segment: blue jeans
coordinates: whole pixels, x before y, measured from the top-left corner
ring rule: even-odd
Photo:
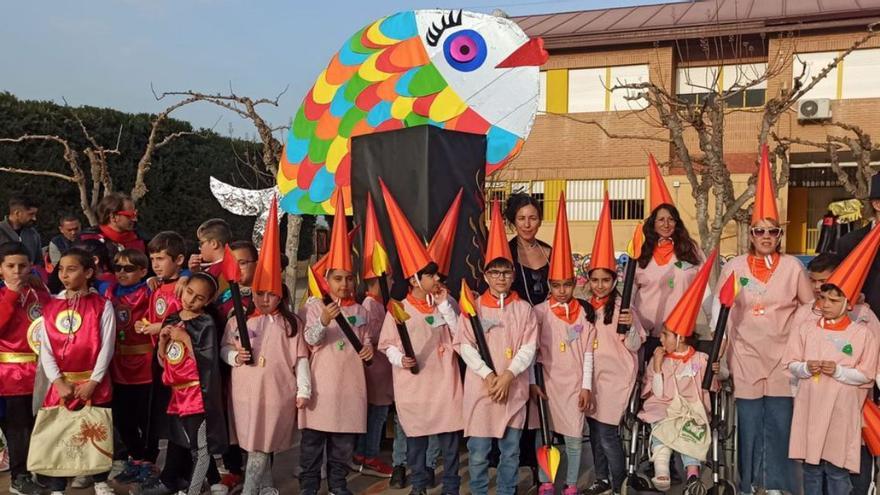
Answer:
[[[392,466],[407,466],[407,437],[400,424],[399,417],[395,414],[394,418],[395,434],[392,453]],[[438,459],[440,452],[440,448],[437,435],[431,435],[428,440],[428,445],[426,451],[426,466],[432,469],[436,468]]]
[[[519,441],[523,430],[507,427],[502,438],[497,440],[500,452],[500,456],[497,468],[496,481],[497,486],[496,493],[500,495],[512,495],[516,493],[519,463]],[[489,481],[489,456],[494,438],[482,437],[470,437],[467,443],[469,454],[470,491],[474,495],[488,495]]]
[[[576,486],[579,476],[581,460],[583,437],[577,437],[563,436],[565,448],[566,462],[566,473],[565,484],[571,486]],[[542,469],[538,468],[539,481],[543,483],[551,482]],[[543,446],[543,440],[541,434],[535,435],[535,444],[536,448]]]
[[[619,493],[626,474],[625,455],[619,433],[619,426],[606,424],[591,418],[587,418],[590,431],[590,441],[597,479],[610,481],[614,493]]]
[[[379,455],[382,434],[389,410],[389,406],[381,406],[369,404],[367,414],[367,432],[358,436],[355,452],[356,455],[360,455],[367,458],[373,458]]]
[[[849,471],[843,468],[838,467],[826,461],[821,461],[818,465],[803,463],[803,485],[805,495],[850,495],[852,488]]]
[[[426,463],[430,440],[435,438],[435,442],[443,452],[444,460],[444,465],[442,483],[442,490],[444,494],[457,494],[460,488],[459,461],[459,443],[460,439],[459,432],[449,432],[431,436],[407,437],[407,459],[412,473],[411,478],[413,490],[428,489],[428,476]]]
[[[738,447],[738,465],[740,473],[740,492],[751,492],[753,488],[763,488],[767,490],[784,490],[792,493],[796,491],[794,476],[795,462],[788,458],[788,453],[793,407],[793,399],[789,397],[764,397],[757,399],[736,399]]]

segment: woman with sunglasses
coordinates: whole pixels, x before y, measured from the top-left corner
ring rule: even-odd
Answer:
[[[738,277],[741,287],[729,316],[728,343],[726,352],[736,400],[738,447],[738,463],[741,493],[753,493],[762,488],[770,495],[782,491],[795,492],[794,475],[794,462],[788,458],[789,440],[793,410],[792,387],[782,359],[788,342],[793,316],[799,305],[811,303],[813,298],[811,285],[802,265],[795,257],[781,254],[780,245],[783,233],[779,221],[766,147],[763,151],[751,224],[749,253],[734,258],[725,264],[718,279],[718,290],[732,272]]]
[[[80,235],[80,240],[95,239],[99,240],[107,245],[111,256],[124,249],[134,249],[146,254],[146,242],[136,230],[138,218],[138,213],[131,198],[121,193],[109,193],[98,204],[97,210],[99,226],[84,229]]]

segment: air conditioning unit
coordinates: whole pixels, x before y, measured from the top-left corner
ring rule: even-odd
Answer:
[[[805,121],[826,120],[831,119],[831,103],[830,99],[824,98],[817,98],[813,99],[804,99],[799,101],[797,105],[798,117],[798,121]]]

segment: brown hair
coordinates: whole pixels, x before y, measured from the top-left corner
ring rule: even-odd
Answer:
[[[117,264],[122,260],[126,260],[138,268],[143,269],[148,269],[149,261],[147,255],[135,249],[125,249],[116,253],[112,261]]]
[[[197,230],[197,237],[201,240],[215,240],[219,242],[221,246],[229,243],[232,237],[231,230],[228,224],[225,220],[218,218],[212,218],[202,223]]]
[[[112,215],[124,209],[124,203],[131,200],[131,198],[123,193],[113,192],[104,196],[99,203],[97,207],[97,213],[99,224],[104,225],[108,224]]]
[[[176,258],[185,254],[185,241],[181,235],[173,231],[163,231],[158,234],[148,243],[147,247],[149,254],[159,253],[164,250],[171,258]]]

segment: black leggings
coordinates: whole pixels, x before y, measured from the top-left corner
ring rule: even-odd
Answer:
[[[165,463],[159,478],[165,486],[175,491],[180,490],[190,490],[197,485],[197,494],[201,489],[202,483],[206,478],[210,485],[219,483],[221,478],[213,458],[208,451],[206,437],[206,424],[204,414],[200,414],[181,418],[187,437],[193,440],[191,444],[193,448],[184,447],[172,442],[168,443]]]
[[[4,398],[6,407],[5,415],[0,420],[0,427],[6,437],[8,448],[11,478],[14,480],[18,475],[27,474],[27,461],[30,439],[34,423],[34,419],[32,407],[32,395],[25,396],[13,396]]]

